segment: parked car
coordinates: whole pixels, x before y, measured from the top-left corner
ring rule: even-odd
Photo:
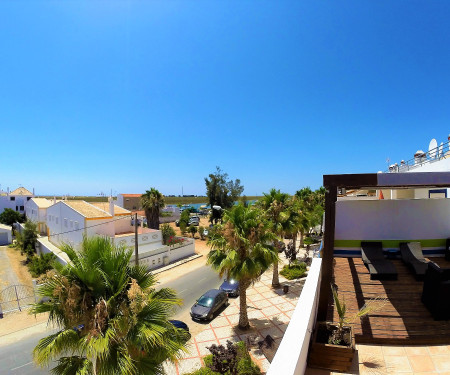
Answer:
[[[190,314],[193,320],[211,320],[214,318],[214,314],[223,306],[228,305],[228,297],[226,293],[220,290],[215,289],[211,289],[200,297],[192,307]]]
[[[235,297],[239,296],[239,283],[237,280],[231,279],[225,279],[219,288],[221,290],[227,293],[227,295],[231,297]]]
[[[197,216],[193,216],[189,218],[188,226],[189,225],[199,226],[200,220],[201,219]]]
[[[185,323],[179,320],[169,320],[169,322],[175,326],[177,328],[183,329],[189,333],[189,339],[191,336],[188,325]]]

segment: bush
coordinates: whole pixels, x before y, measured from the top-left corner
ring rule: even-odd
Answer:
[[[160,228],[160,229],[162,233],[163,244],[166,245],[170,237],[174,237],[176,234],[174,229],[168,224],[162,224]]]
[[[11,226],[16,222],[23,223],[24,221],[23,215],[9,208],[5,208],[3,212],[0,215],[0,223]]]
[[[34,256],[32,257],[30,262],[27,264],[32,277],[38,277],[43,274],[52,269],[52,263],[56,260],[56,256],[52,253],[48,253],[46,254],[42,254],[39,256]]]
[[[196,233],[197,233],[197,227],[193,226],[195,225],[190,225],[188,229],[188,231],[192,234],[192,238],[194,238]]]
[[[186,234],[187,226],[185,222],[181,222],[180,220],[180,226],[179,224],[181,234],[184,235]]]
[[[287,279],[290,280],[296,279],[302,277],[303,277],[306,272],[306,263],[302,262],[298,263],[294,263],[290,265],[292,266],[285,265],[280,273],[282,275]]]
[[[200,236],[201,240],[204,240],[204,228],[203,226],[199,226],[198,228],[198,232]]]

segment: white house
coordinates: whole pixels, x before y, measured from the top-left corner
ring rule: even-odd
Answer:
[[[0,196],[0,214],[7,208],[9,208],[22,214],[25,212],[25,205],[27,201],[34,197],[34,193],[32,193],[24,187],[20,187],[9,193],[9,187],[6,194]]]
[[[25,212],[27,219],[34,222],[37,224],[39,233],[43,235],[47,235],[47,209],[57,201],[52,201],[45,198],[35,198],[35,197],[28,200],[25,205]]]
[[[11,243],[12,243],[12,229],[10,226],[2,224],[0,224],[0,245],[7,245]]]
[[[135,228],[131,224],[131,212],[114,204],[111,197],[109,202],[91,203],[79,200],[65,201],[58,202],[47,209],[47,225],[48,239],[55,245],[60,246],[64,243],[72,245],[76,249],[80,247],[84,236],[89,237],[97,235],[109,237],[114,244],[134,249],[135,243]],[[161,231],[147,228],[138,227],[138,253],[141,264],[147,265],[151,269],[195,253],[195,243],[187,239],[184,244],[171,251],[168,246],[163,245]]]

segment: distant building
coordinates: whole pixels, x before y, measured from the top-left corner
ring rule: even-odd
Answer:
[[[28,200],[25,205],[25,212],[27,219],[36,223],[40,234],[45,235],[47,234],[47,209],[52,205],[56,203],[56,200],[54,201],[44,198],[35,198],[35,197]]]
[[[2,224],[0,224],[0,245],[7,245],[11,243],[12,243],[12,228],[9,226]]]
[[[118,194],[117,199],[117,204],[121,207],[131,211],[139,211],[143,210],[142,206],[141,201],[142,194]]]
[[[33,193],[23,187],[19,187],[11,192],[9,192],[9,187],[7,192],[0,196],[0,214],[7,208],[9,208],[22,214],[25,212],[25,205],[27,201],[34,197],[34,191]]]

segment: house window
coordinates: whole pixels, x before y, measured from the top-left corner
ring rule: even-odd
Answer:
[[[158,258],[158,265],[161,261],[161,258]]]
[[[76,231],[77,230],[79,229],[79,224],[76,220],[74,223]]]
[[[56,224],[58,224],[59,219],[60,218],[56,217]]]
[[[155,259],[153,259],[152,264],[155,265]]]
[[[24,210],[24,206],[20,206],[20,210],[23,211]]]
[[[18,211],[19,207],[17,205],[16,207],[16,211]]]
[[[67,229],[68,226],[68,222],[67,218],[64,218],[64,225]]]
[[[73,228],[73,222],[71,219],[70,224],[70,228]]]
[[[15,201],[15,197],[10,197],[10,201]]]

